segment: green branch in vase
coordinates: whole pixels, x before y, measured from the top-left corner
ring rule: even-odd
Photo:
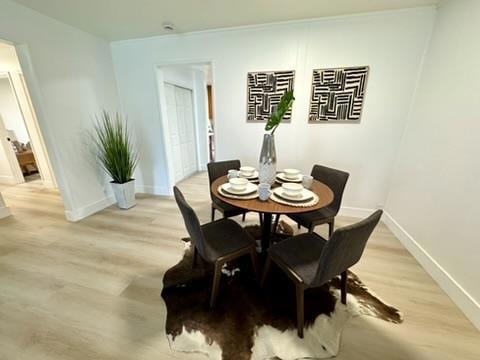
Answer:
[[[277,107],[271,115],[265,127],[265,131],[271,131],[272,136],[282,121],[285,115],[291,108],[295,99],[293,93],[293,89],[285,93],[282,97]]]

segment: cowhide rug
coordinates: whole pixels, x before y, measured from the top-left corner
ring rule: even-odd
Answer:
[[[210,359],[267,359],[276,357],[284,360],[308,358],[327,358],[337,355],[342,331],[349,319],[356,316],[367,315],[395,323],[402,323],[402,315],[397,309],[385,303],[371,292],[354,273],[349,272],[347,306],[340,303],[339,279],[333,279],[329,285],[321,288],[308,289],[305,294],[305,323],[304,340],[297,337],[295,294],[293,283],[273,264],[265,289],[260,289],[254,278],[248,256],[225,267],[216,308],[210,311],[209,302],[213,271],[210,265],[200,264],[192,269],[192,252],[187,238],[186,249],[182,260],[166,272],[163,280],[164,286],[161,294],[166,304],[167,309],[166,332],[172,349],[177,351],[205,353]],[[262,232],[258,226],[246,228],[257,240]],[[281,224],[284,231],[286,224]]]

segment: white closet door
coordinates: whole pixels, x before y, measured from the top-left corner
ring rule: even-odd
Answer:
[[[175,182],[178,182],[192,174],[197,170],[196,161],[195,127],[194,120],[192,91],[187,89],[169,84],[165,84],[167,105],[167,109],[171,146],[171,150],[173,165]]]

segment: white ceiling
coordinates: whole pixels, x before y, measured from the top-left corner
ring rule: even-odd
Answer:
[[[13,0],[41,13],[91,33],[109,40],[118,40],[160,35],[167,33],[162,29],[162,23],[169,22],[175,24],[177,32],[185,32],[255,24],[350,14],[366,12],[397,9],[437,4],[442,0],[253,0]]]

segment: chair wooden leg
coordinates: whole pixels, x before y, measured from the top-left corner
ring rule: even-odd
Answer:
[[[304,326],[304,288],[302,284],[298,283],[296,285],[296,296],[297,318],[297,332],[299,337],[302,338],[304,337],[304,332],[303,334]]]
[[[265,285],[268,274],[270,270],[271,264],[271,260],[270,256],[267,256],[267,258],[266,263],[265,263],[262,277],[260,285],[262,289]]]
[[[216,261],[215,266],[213,282],[210,300],[210,308],[214,308],[215,306],[219,290],[221,277],[221,270],[223,263]]]
[[[246,213],[243,213],[242,218],[242,222],[245,222],[246,217]]]
[[[251,251],[250,249],[250,254],[252,265],[254,272],[255,278],[257,281],[258,283],[259,277],[259,271],[258,262],[258,258],[255,247],[252,247]]]
[[[347,271],[345,271],[341,273],[341,302],[346,305],[347,301]]]
[[[263,227],[263,220],[262,213],[259,213],[259,218],[260,226]]]
[[[279,214],[278,213],[275,219],[272,231],[272,234],[275,234],[278,226],[281,215]]]
[[[195,268],[195,267],[197,263],[197,258],[198,256],[196,248],[193,244],[191,245],[193,248],[193,252],[192,265],[192,269]]]
[[[211,210],[211,221],[213,222],[215,219],[215,209],[212,205]]]
[[[302,229],[301,228],[301,226],[298,222],[297,225],[298,230]]]
[[[328,223],[329,229],[329,238],[331,238],[332,234],[333,236],[334,228],[334,219],[332,219],[331,222]]]
[[[308,232],[311,233],[313,233],[315,226],[314,225],[310,225],[309,229],[308,227]]]

